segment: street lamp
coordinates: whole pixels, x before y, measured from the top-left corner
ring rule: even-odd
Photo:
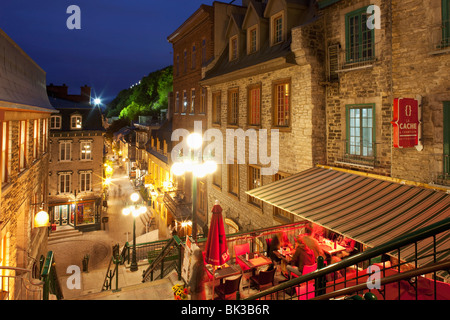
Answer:
[[[200,149],[203,143],[202,136],[198,133],[191,133],[187,138],[187,144],[190,148],[189,153],[191,157],[185,158],[183,162],[176,162],[172,165],[171,169],[173,174],[178,176],[186,173],[187,172],[192,172],[192,236],[195,242],[197,238],[197,219],[196,215],[197,205],[197,178],[202,178],[209,174],[215,172],[217,168],[217,163],[211,160],[208,160],[204,162],[198,156],[196,159],[195,154],[196,150]]]
[[[146,207],[142,205],[138,205],[137,202],[140,198],[138,194],[137,193],[133,193],[130,197],[131,201],[132,201],[132,205],[126,207],[122,210],[122,214],[126,216],[127,216],[131,213],[133,217],[133,239],[132,260],[130,270],[131,271],[133,272],[138,270],[137,260],[136,255],[136,241],[135,222],[137,217],[141,214],[145,213],[147,209],[146,208]]]

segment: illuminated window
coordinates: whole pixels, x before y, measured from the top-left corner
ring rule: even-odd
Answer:
[[[9,154],[11,147],[11,141],[9,138],[9,122],[0,122],[0,152],[1,150],[0,160],[1,168],[0,166],[1,178],[1,182],[5,184],[8,180],[10,172],[10,163],[11,165]]]
[[[274,84],[274,95],[273,99],[274,103],[274,125],[280,127],[288,127],[290,124],[290,81],[284,81]]]
[[[72,116],[71,117],[71,129],[81,129],[82,127],[82,117],[79,115],[74,115]]]
[[[22,170],[26,167],[27,147],[27,133],[28,125],[27,121],[20,121],[19,150],[19,166],[20,170]]]
[[[283,41],[283,13],[272,18],[272,44],[274,45],[279,43]]]
[[[239,167],[237,163],[232,163],[234,164],[229,164],[227,165],[228,169],[228,192],[236,196],[240,195],[239,194]]]
[[[80,160],[92,160],[92,146],[91,142],[81,142],[80,145],[80,152],[81,152],[80,156]]]
[[[38,158],[39,154],[39,149],[40,131],[40,125],[39,127],[40,121],[38,120],[34,120],[33,131],[33,158],[36,159]]]
[[[249,106],[248,113],[248,124],[251,125],[260,125],[261,123],[260,112],[261,114],[261,87],[262,86],[259,85],[255,86],[249,87],[248,92],[248,102]]]

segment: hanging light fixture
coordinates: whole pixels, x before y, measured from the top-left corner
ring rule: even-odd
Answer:
[[[35,215],[34,222],[34,226],[35,228],[44,227],[48,227],[49,225],[49,215],[46,211],[42,210]]]

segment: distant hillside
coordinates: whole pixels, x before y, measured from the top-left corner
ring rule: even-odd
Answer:
[[[116,98],[109,103],[106,108],[106,117],[118,117],[132,121],[138,119],[138,116],[149,116],[158,117],[161,109],[166,109],[168,105],[168,93],[172,91],[173,75],[173,67],[171,66],[165,67],[167,68],[152,72],[147,76],[143,77],[138,84],[130,88],[120,91]]]

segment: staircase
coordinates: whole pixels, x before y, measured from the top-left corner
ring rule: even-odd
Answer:
[[[66,229],[61,229],[54,231],[52,231],[48,239],[48,245],[49,245],[67,240],[69,238],[79,237],[83,235],[83,233],[78,230],[71,228],[64,228]]]

